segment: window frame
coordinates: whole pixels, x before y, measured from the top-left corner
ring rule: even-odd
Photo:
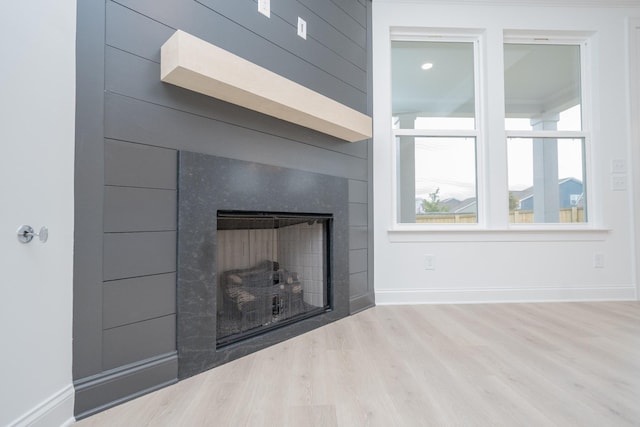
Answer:
[[[579,46],[580,52],[581,131],[572,130],[561,131],[555,130],[507,130],[505,125],[504,134],[505,153],[508,153],[508,141],[513,138],[534,139],[538,138],[565,139],[583,139],[583,164],[585,169],[583,172],[585,200],[585,210],[588,216],[585,222],[577,223],[539,223],[527,224],[507,222],[506,227],[510,230],[568,230],[577,229],[582,230],[594,228],[598,218],[594,194],[592,182],[592,134],[591,130],[593,125],[592,104],[589,90],[592,86],[592,78],[589,73],[590,55],[590,35],[584,34],[563,34],[541,31],[527,32],[515,30],[503,30],[502,48],[504,54],[504,44],[569,45]],[[507,198],[509,193],[509,183],[507,178],[506,185],[506,192]],[[502,79],[504,85],[504,68],[503,66]],[[503,123],[507,113],[504,112]]]
[[[483,56],[484,32],[476,30],[459,30],[400,28],[392,28],[390,34],[389,45],[391,50],[391,41],[419,41],[453,43],[473,43],[474,67],[474,130],[438,129],[395,129],[391,125],[391,138],[393,142],[391,146],[392,174],[392,227],[396,230],[433,230],[486,229],[486,218],[484,206],[485,183],[482,181],[486,175],[483,159],[485,150],[484,141],[484,95]],[[407,223],[399,222],[399,176],[398,138],[403,136],[433,138],[471,138],[475,140],[476,209],[477,219],[476,223],[457,224],[453,223],[449,224]],[[391,103],[394,97],[391,91]]]

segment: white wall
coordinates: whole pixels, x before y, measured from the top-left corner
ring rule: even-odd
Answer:
[[[75,0],[4,1],[0,15],[1,64],[0,71],[0,207],[0,334],[2,342],[0,353],[0,425],[63,425],[73,421],[72,354],[72,297],[73,197],[75,91]],[[42,244],[37,238],[28,245],[17,242],[16,231],[21,224],[29,224],[38,229],[45,224],[50,230],[49,242]]]
[[[636,299],[634,225],[631,176],[638,170],[638,160],[629,158],[631,147],[629,101],[629,75],[627,17],[640,15],[640,8],[611,7],[607,8],[518,6],[505,2],[481,6],[481,2],[373,0],[374,133],[375,251],[375,283],[377,304],[403,303]],[[499,51],[488,49],[484,58],[488,63],[500,58],[503,29],[593,32],[591,47],[593,67],[589,69],[593,82],[593,129],[589,168],[592,174],[590,193],[592,222],[584,230],[515,230],[500,221],[490,221],[480,230],[415,231],[415,227],[403,230],[393,223],[393,148],[390,124],[390,49],[389,36],[391,27],[453,28],[480,29],[484,32],[484,39],[499,47]],[[490,145],[480,158],[492,172],[492,178],[485,186],[488,207],[484,214],[506,217],[506,152],[501,122],[489,129],[487,141]],[[628,191],[611,191],[611,159],[628,159]],[[488,108],[502,105],[503,90],[488,79],[487,84]],[[425,254],[435,255],[435,270],[424,270]],[[596,253],[604,254],[604,268],[593,268],[593,258]]]

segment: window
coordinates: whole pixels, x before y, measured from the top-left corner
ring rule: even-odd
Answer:
[[[396,145],[397,177],[397,220],[401,223],[478,223],[477,184],[477,165],[476,156],[479,137],[477,111],[476,57],[477,41],[468,38],[435,41],[394,39],[391,44],[392,66],[392,127]]]
[[[550,37],[505,31],[503,39],[497,45],[483,46],[488,40],[478,32],[432,32],[395,28],[391,38],[391,126],[395,150],[395,222],[399,224],[473,224],[499,228],[520,224],[583,224],[588,221],[587,160],[590,145],[588,127],[585,120],[584,79],[586,41],[560,34]],[[489,54],[499,54],[502,49],[504,65],[483,62]],[[504,88],[504,101],[494,96],[497,91],[488,92],[501,84]]]
[[[556,44],[504,43],[505,126],[507,138],[509,206],[509,223],[560,223],[587,222],[586,206],[585,151],[586,135],[583,131],[582,119],[581,72],[581,46],[577,44]]]

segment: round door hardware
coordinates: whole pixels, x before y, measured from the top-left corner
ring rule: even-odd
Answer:
[[[22,225],[17,231],[17,237],[20,242],[25,244],[31,242],[34,236],[38,236],[40,241],[44,243],[48,240],[48,231],[47,227],[43,226],[37,234],[32,227],[28,225]]]

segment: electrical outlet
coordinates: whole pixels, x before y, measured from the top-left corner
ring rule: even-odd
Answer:
[[[300,17],[298,17],[297,30],[297,35],[306,40],[307,34],[307,25],[305,20],[304,20]]]
[[[627,184],[627,180],[626,175],[612,175],[611,180],[611,189],[614,191],[622,191],[626,190]]]
[[[258,0],[258,11],[262,14],[269,18],[270,18],[270,0]]]
[[[593,267],[596,268],[604,268],[604,254],[601,252],[595,252],[593,256]]]
[[[435,255],[427,254],[425,255],[424,256],[424,266],[425,270],[435,270]]]

